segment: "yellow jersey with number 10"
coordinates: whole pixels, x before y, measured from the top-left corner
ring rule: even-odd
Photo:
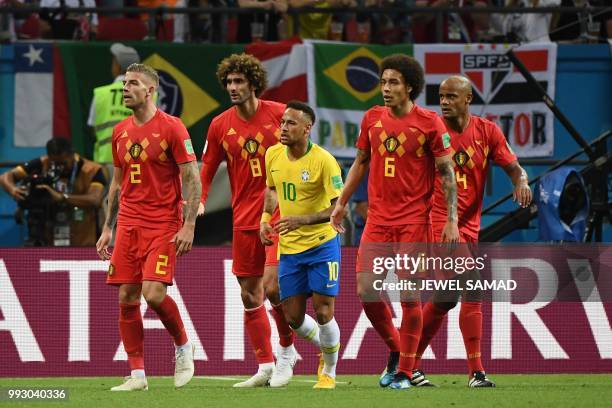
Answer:
[[[298,160],[290,160],[288,154],[287,147],[281,144],[268,148],[265,156],[266,180],[267,186],[276,190],[281,217],[308,215],[320,212],[330,207],[331,201],[340,195],[343,185],[340,167],[334,157],[324,149],[316,144],[310,142],[307,153]],[[323,244],[337,235],[328,220],[324,223],[312,225],[305,225],[293,231],[279,236],[279,253],[284,254],[293,254],[300,253]]]

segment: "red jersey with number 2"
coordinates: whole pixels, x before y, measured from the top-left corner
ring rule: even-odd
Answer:
[[[122,176],[118,224],[128,226],[135,225],[156,228],[180,228],[182,220],[183,199],[179,165],[196,160],[189,134],[180,119],[157,110],[155,116],[141,127],[134,123],[132,115],[115,126],[112,137],[113,164],[122,170]]]
[[[486,119],[475,116],[470,116],[470,122],[462,133],[453,132],[449,127],[448,131],[451,137],[451,144],[453,151],[453,161],[457,183],[458,225],[461,233],[477,239],[480,228],[481,211],[486,180],[491,160],[503,167],[517,160],[515,155],[509,146],[502,132],[496,124]],[[447,219],[447,208],[439,174],[437,174],[434,197],[434,204],[431,215],[435,230],[441,230]],[[440,236],[433,239],[439,240]]]
[[[431,208],[435,171],[435,158],[450,154],[450,149],[444,146],[448,141],[444,124],[435,112],[414,105],[413,109],[401,118],[394,117],[388,107],[376,106],[366,112],[362,121],[360,134],[356,146],[360,149],[371,153],[371,158],[368,185],[368,222],[380,225],[429,224],[429,213]]]
[[[280,138],[280,122],[286,106],[280,103],[260,99],[256,113],[248,120],[243,119],[238,115],[236,106],[230,108],[213,119],[208,131],[206,145],[202,159],[201,179],[202,183],[202,202],[206,201],[212,180],[222,160],[226,160],[232,195],[233,221],[233,228],[238,230],[259,229],[261,215],[263,208],[263,198],[266,186],[265,181],[265,153],[268,148],[278,143]]]

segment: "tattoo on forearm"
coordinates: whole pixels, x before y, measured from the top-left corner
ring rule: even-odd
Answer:
[[[119,205],[120,191],[118,188],[114,188],[109,192],[108,203],[108,213],[106,218],[106,222],[105,224],[108,228],[113,229],[115,225],[119,209]]]
[[[265,192],[264,201],[264,206],[263,211],[268,213],[271,214],[275,211],[277,204],[277,198],[275,190],[268,188],[267,188]]]
[[[185,210],[185,222],[190,223],[195,223],[201,195],[201,183],[199,178],[199,174],[196,161],[185,164],[184,172],[182,172],[182,182],[187,195],[186,199],[187,203]]]
[[[363,164],[367,164],[370,160],[370,153],[360,149],[358,149],[355,161],[356,162],[363,165]]]
[[[448,221],[458,221],[457,210],[457,186],[453,167],[451,162],[445,162],[438,167],[441,176],[442,186],[444,192],[447,205]]]

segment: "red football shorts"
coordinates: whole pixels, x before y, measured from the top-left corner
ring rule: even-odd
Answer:
[[[261,242],[259,234],[259,230],[233,230],[232,254],[233,260],[233,273],[238,277],[259,277],[263,276],[264,266],[266,262],[266,251],[265,247]]]
[[[398,253],[402,253],[421,252],[426,251],[426,244],[432,242],[432,232],[430,224],[409,224],[386,226],[366,222],[365,226],[361,239],[357,257],[356,272],[372,272],[371,264],[372,266],[375,257],[393,257]]]
[[[443,258],[449,257],[454,258],[475,258],[478,256],[477,247],[478,239],[471,236],[459,229],[459,243],[454,250],[450,250],[448,244],[440,244],[443,230],[445,224],[433,224],[433,229],[434,239],[437,244],[432,246],[432,255]],[[459,277],[454,270],[443,270],[437,269],[431,273],[433,273],[436,279],[455,279]]]
[[[279,262],[278,255],[278,235],[274,234],[272,237],[273,245],[265,246],[266,255],[265,266],[278,266]]]
[[[156,229],[139,226],[129,226],[117,225],[116,238],[107,277],[107,284],[113,285],[128,284],[139,284],[145,281],[160,281],[172,286],[175,271],[176,259],[176,252],[175,243],[171,242],[178,231],[174,229]]]
[[[442,232],[445,224],[432,224],[433,236],[433,242],[441,242]],[[478,239],[471,236],[466,233],[460,228],[459,230],[460,242],[463,243],[477,243]]]

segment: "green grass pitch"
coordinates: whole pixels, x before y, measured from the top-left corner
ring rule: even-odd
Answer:
[[[149,377],[149,392],[113,393],[107,389],[122,382],[120,378],[103,377],[95,378],[60,378],[12,379],[0,378],[0,387],[36,387],[41,388],[60,387],[68,389],[69,399],[64,402],[37,402],[23,403],[0,401],[0,407],[35,406],[59,406],[100,408],[105,407],[157,407],[168,408],[201,407],[255,408],[260,407],[280,408],[309,407],[321,408],[360,407],[378,408],[399,407],[486,407],[490,408],[509,407],[612,407],[612,374],[592,375],[578,374],[574,375],[492,375],[491,379],[497,382],[497,389],[468,389],[466,375],[431,375],[430,379],[437,384],[438,388],[417,388],[401,391],[378,388],[376,375],[340,375],[336,390],[312,390],[314,376],[296,376],[288,387],[280,389],[261,388],[255,389],[234,389],[230,387],[239,377],[196,377],[184,389],[174,390],[171,377]]]

